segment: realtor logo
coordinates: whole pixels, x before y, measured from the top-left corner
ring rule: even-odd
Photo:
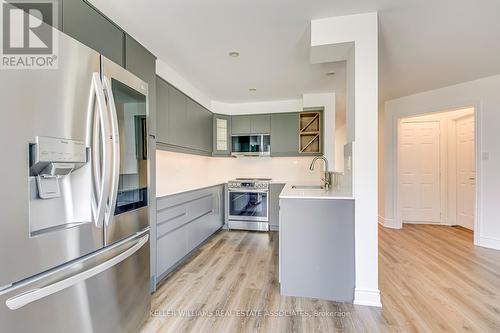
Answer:
[[[57,0],[47,0],[41,1],[33,0],[31,1],[3,1],[1,7],[2,11],[1,38],[2,38],[1,63],[0,68],[5,69],[53,69],[57,68],[57,33],[53,26],[57,27]]]

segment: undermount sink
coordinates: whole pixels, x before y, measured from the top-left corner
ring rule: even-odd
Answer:
[[[292,189],[324,189],[324,187],[320,185],[292,185]]]

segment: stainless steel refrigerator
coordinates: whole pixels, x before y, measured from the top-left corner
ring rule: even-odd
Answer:
[[[2,70],[0,74],[0,149],[1,153],[0,214],[0,332],[136,332],[150,312],[150,277],[148,204],[151,199],[149,188],[149,142],[147,132],[148,104],[148,88],[146,83],[101,55],[58,31],[58,70]]]

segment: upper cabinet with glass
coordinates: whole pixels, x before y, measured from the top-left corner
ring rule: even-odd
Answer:
[[[221,115],[217,114],[213,116],[213,156],[227,156],[231,154],[230,145],[231,121],[230,116],[226,115]]]

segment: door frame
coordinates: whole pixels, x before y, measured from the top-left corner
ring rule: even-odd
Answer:
[[[481,114],[480,103],[473,103],[453,106],[445,108],[420,112],[411,112],[403,114],[396,114],[391,117],[391,125],[392,147],[387,147],[392,150],[392,161],[386,161],[392,164],[392,188],[393,194],[394,220],[390,227],[400,229],[403,227],[399,205],[399,179],[398,175],[399,171],[399,156],[398,152],[399,140],[399,124],[402,118],[422,115],[430,115],[442,112],[453,111],[468,108],[474,108],[474,114],[475,157],[476,175],[475,207],[474,226],[474,244],[479,245],[480,226],[481,216],[481,205],[480,207],[482,188],[482,163],[481,154],[482,150],[481,135],[482,131],[481,126]]]
[[[454,170],[456,183],[455,181],[455,212],[454,210],[455,216],[455,220],[458,226],[458,194],[459,190],[458,183],[458,141],[457,122],[466,118],[470,117],[472,115],[464,115],[453,120],[453,124],[455,132],[455,168]],[[475,169],[476,167],[475,174],[475,193],[477,196],[477,161],[475,161]],[[476,132],[474,132],[474,139],[475,141],[477,138]],[[473,225],[474,231],[475,231],[476,226],[475,220]],[[475,123],[475,113],[473,113],[472,116]],[[476,130],[476,125],[474,122],[474,131]],[[477,156],[476,150],[474,153],[475,157]],[[474,203],[477,204],[477,202]],[[475,217],[474,215],[474,221]]]

